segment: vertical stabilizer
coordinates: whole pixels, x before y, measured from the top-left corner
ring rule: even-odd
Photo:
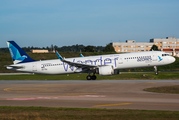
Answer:
[[[13,60],[14,65],[15,64],[19,63],[30,62],[35,61],[29,57],[14,41],[7,41],[7,43],[11,56]]]

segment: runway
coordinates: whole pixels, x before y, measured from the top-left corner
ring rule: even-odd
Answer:
[[[96,81],[79,80],[30,80],[11,81],[5,80],[7,81],[0,80],[0,106],[35,106],[54,107],[58,107],[81,108],[95,108],[118,109],[128,109],[151,110],[160,110],[179,111],[179,94],[173,94],[155,93],[143,91],[143,89],[153,87],[166,86],[179,85],[179,80],[94,80]]]

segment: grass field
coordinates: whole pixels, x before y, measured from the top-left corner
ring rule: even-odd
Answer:
[[[178,120],[179,118],[179,111],[154,111],[142,110],[124,110],[102,109],[95,109],[75,108],[57,108],[37,107],[7,107],[1,106],[0,109],[0,119],[3,120]]]
[[[152,80],[167,79],[178,80],[179,78],[178,72],[170,72],[168,73],[162,72],[157,75],[154,74],[154,72],[152,73],[122,73],[118,75],[106,76],[101,76],[97,75],[97,80]],[[87,75],[88,74],[77,74],[61,75],[35,75],[31,74],[29,75],[0,75],[0,80],[85,80]]]
[[[177,86],[168,86],[156,87],[143,89],[146,91],[153,92],[162,93],[166,93],[179,94],[179,85],[175,85]]]

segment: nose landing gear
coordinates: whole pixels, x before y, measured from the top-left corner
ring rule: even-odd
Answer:
[[[157,67],[155,65],[154,67],[155,71],[155,75],[158,75]]]

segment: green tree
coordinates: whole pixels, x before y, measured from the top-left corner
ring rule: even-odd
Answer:
[[[110,44],[107,44],[103,51],[106,52],[115,52],[115,51],[114,47]]]
[[[54,48],[54,50],[58,50],[58,46],[55,45]]]
[[[158,51],[158,46],[155,45],[154,44],[150,50],[150,51],[154,50],[152,51]]]
[[[94,46],[89,46],[91,45],[87,46],[84,48],[85,53],[86,52],[96,52],[96,50]]]

